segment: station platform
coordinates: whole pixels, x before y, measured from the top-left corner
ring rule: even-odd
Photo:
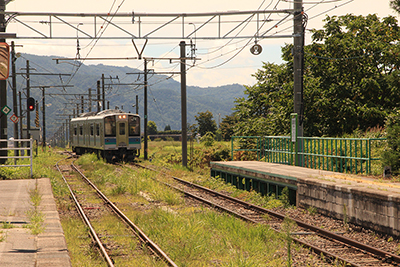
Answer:
[[[389,180],[377,179],[365,176],[346,174],[274,163],[251,161],[228,161],[226,162],[211,162],[211,176],[220,178],[240,189],[253,190],[265,195],[273,193],[278,196],[284,187],[288,187],[292,203],[303,208],[314,207],[321,213],[341,220],[345,219],[356,224],[385,233],[392,235],[400,236],[400,183],[396,183]]]
[[[42,267],[46,266],[58,267],[71,266],[70,260],[64,235],[56,205],[52,192],[50,179],[45,178],[40,179],[18,180],[0,180],[0,266],[5,267],[13,266]],[[33,235],[28,227],[29,223],[28,212],[34,209],[30,199],[30,191],[36,189],[36,183],[42,200],[38,208],[44,216],[44,231],[38,235]]]

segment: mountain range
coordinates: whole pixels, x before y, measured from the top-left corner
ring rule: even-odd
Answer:
[[[29,59],[30,77],[30,95],[39,102],[39,109],[42,110],[43,99],[41,87],[45,86],[46,122],[46,136],[50,137],[58,130],[62,123],[66,123],[81,102],[80,97],[74,94],[85,94],[84,112],[88,111],[89,99],[88,95],[90,87],[93,100],[97,91],[97,82],[104,73],[105,80],[105,97],[111,109],[117,107],[127,112],[136,113],[136,107],[132,107],[136,102],[136,95],[138,95],[139,103],[139,115],[143,116],[144,90],[142,85],[126,85],[143,83],[143,71],[134,68],[114,66],[102,64],[94,65],[78,64],[72,61],[62,60],[57,63],[54,59],[61,57],[53,56],[41,56],[29,54],[21,54],[16,61],[17,83],[17,92],[22,92],[22,106],[25,114],[26,106],[26,96],[27,78],[26,73],[27,63]],[[180,83],[164,75],[148,74],[148,120],[155,122],[159,131],[163,131],[168,124],[172,130],[181,130],[181,92]],[[197,122],[194,117],[200,112],[211,111],[217,124],[226,116],[231,114],[235,99],[244,96],[244,86],[237,84],[232,84],[218,87],[207,87],[187,86],[187,116],[188,126]],[[13,108],[12,99],[11,78],[9,78],[9,86],[7,90],[7,106]],[[11,120],[8,120],[9,137],[13,135]],[[35,112],[31,112],[31,127],[34,127]],[[92,111],[97,111],[97,103],[92,100]],[[42,125],[42,112],[39,112],[40,125]],[[10,112],[9,117],[14,113]]]

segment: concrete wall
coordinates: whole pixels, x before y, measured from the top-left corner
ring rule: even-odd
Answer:
[[[355,224],[378,231],[392,235],[400,236],[399,209],[400,211],[400,196],[397,194],[389,194],[385,189],[360,187],[344,184],[338,184],[337,181],[333,182],[321,182],[320,180],[308,179],[298,179],[297,202],[299,206],[304,208],[313,207],[317,208],[320,213],[342,220],[346,220]]]

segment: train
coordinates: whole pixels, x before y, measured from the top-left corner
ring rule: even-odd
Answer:
[[[129,162],[140,156],[141,142],[140,117],[138,114],[126,113],[121,110],[114,110],[111,109],[98,112],[81,113],[78,117],[70,119],[70,142],[72,149],[77,155],[81,155],[85,153],[95,153],[98,157],[102,157],[108,162],[126,161]]]

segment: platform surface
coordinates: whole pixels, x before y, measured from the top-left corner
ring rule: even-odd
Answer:
[[[52,193],[50,179],[46,178],[41,179],[17,180],[0,180],[0,266],[5,267],[14,266],[31,267],[45,267],[71,266],[70,260],[64,235],[61,225],[54,198]],[[35,189],[36,184],[37,184],[41,198],[39,209],[44,216],[44,232],[38,235],[33,235],[27,227],[29,224],[28,212],[34,209],[30,199],[30,191]],[[5,224],[9,224],[13,226],[7,229],[2,229]]]
[[[340,185],[351,188],[364,189],[369,191],[374,190],[382,194],[387,195],[393,194],[400,195],[400,182],[393,182],[388,179],[382,179],[359,175],[347,174],[329,171],[307,168],[281,164],[255,161],[229,161],[225,162],[211,162],[211,169],[226,169],[235,170],[239,173],[242,169],[247,172],[262,173],[266,175],[275,176],[273,175],[293,180],[307,180],[311,179],[317,182],[326,183],[332,182],[340,186]]]

